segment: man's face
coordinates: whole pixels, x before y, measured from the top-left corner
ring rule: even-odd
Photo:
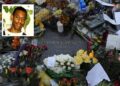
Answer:
[[[21,31],[21,30],[25,23],[26,17],[26,13],[24,11],[18,10],[17,10],[13,16],[12,14],[12,24],[13,28],[17,31]]]

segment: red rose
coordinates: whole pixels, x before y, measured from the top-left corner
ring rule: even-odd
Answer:
[[[114,82],[114,86],[120,86],[120,81],[118,80],[117,80]]]
[[[26,67],[25,70],[28,75],[32,73],[33,69],[30,67]]]
[[[20,74],[22,71],[22,69],[20,67],[19,70]]]
[[[72,78],[71,81],[74,82],[78,82],[78,79],[76,78]]]
[[[61,80],[66,83],[68,81],[66,80],[68,79],[64,78]]]
[[[11,67],[10,69],[9,67],[10,72],[15,73],[17,69],[15,68],[17,67]]]

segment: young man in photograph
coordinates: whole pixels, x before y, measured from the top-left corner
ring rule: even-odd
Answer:
[[[24,27],[25,22],[27,18],[27,13],[26,9],[25,9],[22,7],[16,7],[10,17],[10,18],[12,22],[12,23],[11,27],[6,30],[3,34],[3,35],[10,36],[18,36],[27,35],[22,31],[24,30],[23,26]]]

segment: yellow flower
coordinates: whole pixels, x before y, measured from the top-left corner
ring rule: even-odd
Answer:
[[[87,51],[85,51],[82,55],[82,57],[83,59],[88,57]]]
[[[82,64],[83,63],[83,59],[81,57],[77,56],[75,56],[74,59],[76,65]]]
[[[93,64],[94,64],[98,63],[98,59],[96,58],[91,59],[93,60]]]
[[[91,59],[89,57],[85,57],[87,58],[84,58],[84,62],[87,63],[91,63]]]
[[[89,53],[89,57],[92,58],[94,57],[94,51],[93,50]]]
[[[77,51],[76,56],[81,56],[84,52],[84,50],[80,49],[81,50]]]

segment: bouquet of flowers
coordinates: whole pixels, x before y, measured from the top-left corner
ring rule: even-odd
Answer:
[[[69,86],[74,86],[73,83],[76,84],[78,83],[78,78],[76,78],[80,76],[80,70],[79,72],[80,65],[76,65],[74,61],[74,58],[72,57],[68,54],[64,55],[65,54],[61,54],[59,55],[55,55],[51,57],[45,58],[44,60],[44,64],[46,67],[46,73],[52,78],[58,82],[59,82],[60,85],[63,86],[63,85],[62,81],[63,83],[65,79],[66,81],[64,82],[68,81],[70,83],[68,84],[72,84]],[[64,84],[66,84],[65,82]]]
[[[1,55],[0,62],[0,73],[4,75],[3,76],[7,77],[8,73],[8,69],[11,73],[13,70],[9,70],[14,63],[15,62],[15,58],[13,56],[5,54],[6,55]]]
[[[75,63],[79,65],[83,63],[95,64],[99,61],[98,60],[94,55],[94,51],[91,51],[88,56],[87,51],[85,51],[81,49],[77,51],[76,56],[74,56],[75,62]]]
[[[19,66],[19,67],[24,69],[25,67],[25,70],[28,76],[29,75],[30,75],[36,66],[37,64],[37,62],[40,56],[43,52],[43,51],[47,49],[47,47],[45,45],[41,46],[27,45],[24,50],[23,50],[19,53],[19,57],[16,59],[17,63],[18,61],[17,66]]]
[[[88,55],[87,51],[81,49],[77,51],[76,56],[74,56],[75,64],[80,65],[81,70],[83,70],[86,77],[87,72],[97,63],[98,63],[98,59],[95,57],[94,52],[95,51],[91,51]]]
[[[8,79],[13,80],[15,79],[16,80],[23,78],[26,79],[24,80],[30,83],[31,79],[36,77],[32,77],[36,74],[35,69],[35,68],[37,64],[37,62],[40,56],[47,48],[46,46],[40,46],[26,45],[24,48],[23,50],[23,48],[19,51],[15,51],[17,52],[13,54],[15,55],[11,55],[10,53],[6,55],[7,54],[3,55],[2,56],[0,59],[0,72],[2,75],[4,77]]]

